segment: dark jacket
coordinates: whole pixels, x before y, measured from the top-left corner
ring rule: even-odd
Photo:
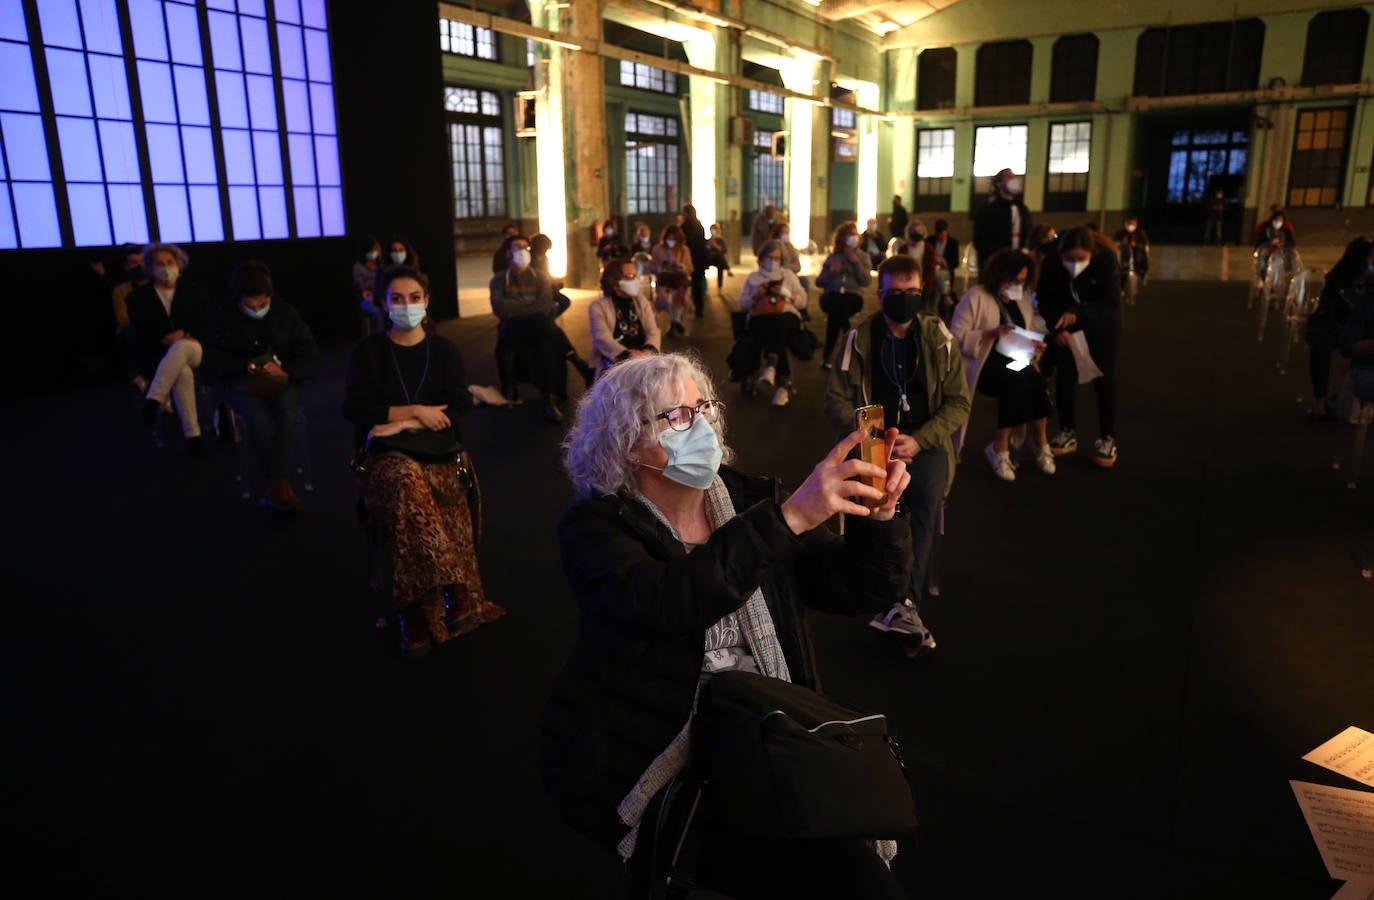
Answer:
[[[247,364],[269,354],[275,354],[292,383],[299,383],[311,377],[318,370],[320,356],[316,339],[298,310],[284,301],[274,298],[266,315],[260,321],[245,314],[238,304],[224,304],[214,310],[208,318],[202,343],[204,348],[202,368],[214,376],[232,379],[247,375]]]
[[[141,376],[151,380],[167,348],[162,343],[163,336],[180,329],[199,340],[202,336],[210,308],[208,296],[204,288],[197,284],[182,279],[177,282],[169,313],[164,308],[152,282],[133,289],[127,297],[127,306],[134,345],[135,366]]]
[[[1305,331],[1307,343],[1325,342],[1334,347],[1339,340],[1342,330],[1360,293],[1352,281],[1328,274],[1315,309],[1308,318]]]
[[[978,255],[978,259],[981,265],[998,250],[1011,248],[1013,235],[1011,210],[1014,204],[1020,213],[1019,247],[1026,248],[1032,228],[1030,213],[1020,199],[1009,200],[997,195],[978,211],[974,219],[973,243]]]
[[[684,235],[684,241],[691,256],[694,272],[701,273],[709,264],[707,257],[708,251],[706,241],[705,230],[699,219],[693,218],[685,218],[681,227]]]
[[[623,238],[618,235],[607,235],[600,238],[597,248],[597,258],[603,263],[614,258],[629,258],[631,253]]]
[[[688,722],[703,663],[705,630],[762,587],[793,681],[815,687],[817,682],[802,604],[846,612],[890,603],[904,595],[910,564],[910,529],[906,522],[874,523],[849,519],[844,539],[823,527],[795,537],[781,516],[777,480],[748,477],[727,468],[720,471],[738,515],[715,531],[705,544],[688,553],[643,503],[623,495],[578,501],[567,509],[558,525],[565,574],[580,613],[580,630],[575,648],[553,687],[543,715],[540,755],[541,778],[554,807],[568,824],[613,851],[627,831],[615,810],[647,768]]]
[[[386,332],[366,337],[355,346],[346,378],[346,390],[342,414],[355,425],[355,442],[360,447],[373,426],[387,422],[390,408],[412,404],[448,407],[446,413],[452,422],[454,435],[459,437],[458,417],[473,407],[473,399],[468,387],[463,359],[457,346],[444,338],[433,335],[414,347],[395,346]],[[405,391],[419,389],[408,399]]]
[[[1058,331],[1088,331],[1091,335],[1112,336],[1120,329],[1121,278],[1115,254],[1103,247],[1093,252],[1086,269],[1073,280],[1057,256],[1048,257],[1040,274],[1036,291],[1037,303],[1041,316],[1054,334],[1054,325],[1065,312],[1074,312],[1078,320],[1074,324]]]
[[[1144,229],[1138,228],[1134,233],[1123,228],[1114,235],[1113,240],[1117,243],[1119,258],[1122,268],[1125,268],[1128,250],[1135,271],[1140,274],[1144,274],[1148,271],[1149,263],[1149,238]]]
[[[946,235],[944,258],[947,268],[951,273],[958,269],[960,264],[960,242],[952,235]],[[926,241],[932,250],[936,247],[938,240],[938,235],[928,235]]]
[[[1340,346],[1343,354],[1351,358],[1351,368],[1374,367],[1374,354],[1355,356],[1355,345],[1361,341],[1374,339],[1374,291],[1364,290],[1355,302],[1341,330]]]
[[[909,220],[909,213],[901,203],[894,203],[893,209],[890,222],[890,230],[893,236],[901,236],[905,234]]]

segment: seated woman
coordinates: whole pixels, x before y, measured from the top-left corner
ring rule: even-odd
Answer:
[[[821,308],[828,315],[822,368],[828,370],[831,366],[831,357],[839,337],[849,330],[851,317],[863,309],[862,289],[871,283],[871,275],[868,257],[859,252],[859,237],[855,221],[845,221],[835,228],[832,251],[826,258],[816,279],[816,286],[824,291],[821,298]]]
[[[602,234],[597,246],[597,258],[603,266],[610,259],[629,256],[629,251],[624,239],[619,234],[612,219],[606,219],[602,226]]]
[[[749,275],[742,286],[739,298],[739,310],[747,315],[746,328],[762,358],[762,367],[756,382],[758,388],[771,393],[772,404],[779,407],[786,406],[790,401],[791,372],[790,367],[789,338],[801,328],[801,310],[806,309],[807,299],[795,274],[784,266],[784,249],[781,241],[769,239],[760,248],[759,269]]]
[[[947,220],[939,219],[934,222],[934,234],[926,238],[929,248],[933,252],[931,261],[934,267],[934,285],[936,286],[942,315],[953,305],[953,274],[961,264],[959,240],[949,233],[949,224]]]
[[[508,400],[517,400],[518,374],[522,369],[544,398],[544,417],[553,423],[565,421],[559,404],[567,400],[567,363],[574,365],[589,385],[595,373],[576,353],[566,335],[553,321],[559,312],[549,275],[533,267],[529,238],[517,234],[505,241],[508,267],[492,277],[489,286],[491,306],[499,321],[497,353],[502,386]]]
[[[506,611],[486,600],[478,568],[468,485],[458,462],[421,463],[396,451],[366,458],[361,490],[362,502],[379,527],[392,570],[392,603],[398,619],[402,655],[423,656],[433,643],[441,643],[500,617]],[[372,438],[385,438],[411,431],[445,433],[456,441],[461,437],[456,422],[472,405],[461,354],[455,345],[422,329],[429,301],[428,279],[417,270],[399,265],[385,270],[379,282],[391,325],[390,331],[363,339],[354,350],[347,376],[343,415],[354,424],[356,444],[361,448]]]
[[[387,327],[380,303],[375,301],[374,292],[378,271],[381,267],[381,243],[373,236],[365,236],[359,241],[358,254],[352,269],[352,276],[356,300],[364,320],[365,334],[381,333]]]
[[[175,244],[153,243],[143,249],[143,263],[150,282],[129,291],[127,305],[134,357],[139,375],[149,382],[142,413],[143,421],[151,426],[170,394],[175,405],[190,452],[197,456],[204,452],[198,416],[195,374],[203,359],[203,349],[199,341],[209,310],[208,296],[202,286],[182,280],[181,273],[190,265],[187,255]]]
[[[981,268],[981,283],[970,290],[954,308],[951,331],[960,345],[971,396],[976,392],[998,399],[997,435],[984,452],[995,474],[1004,481],[1015,481],[1015,470],[1010,458],[1010,441],[1013,428],[1033,422],[1037,467],[1046,474],[1055,474],[1056,466],[1046,432],[1050,404],[1045,383],[1036,363],[1016,369],[1011,358],[997,350],[997,341],[1017,327],[1045,333],[1033,307],[1030,288],[1035,282],[1033,258],[1023,251],[1006,249],[996,252]],[[1039,341],[1036,352],[1036,360],[1047,346]]]
[[[312,376],[319,366],[318,343],[298,310],[274,296],[270,270],[261,262],[248,262],[236,267],[230,278],[231,305],[221,306],[210,315],[206,328],[204,369],[228,382],[230,403],[247,424],[250,437],[262,462],[267,480],[265,499],[270,506],[285,511],[299,511],[303,505],[291,487],[289,473],[297,419],[301,406],[301,384]]]
[[[1254,241],[1256,260],[1256,278],[1260,281],[1264,280],[1269,270],[1270,259],[1280,260],[1285,271],[1291,270],[1295,243],[1295,236],[1291,225],[1287,223],[1285,214],[1282,208],[1274,207],[1269,220],[1258,225],[1255,232]]]
[[[675,223],[663,229],[661,241],[652,250],[650,270],[656,277],[655,309],[669,312],[671,319],[670,332],[679,335],[685,335],[684,313],[688,299],[688,292],[693,266],[682,228]]]
[[[661,335],[651,303],[644,295],[634,263],[628,258],[607,260],[600,278],[601,295],[590,303],[588,310],[592,347],[592,364],[599,372],[619,362],[659,352]]]
[[[1329,398],[1331,361],[1335,350],[1339,345],[1342,331],[1360,291],[1369,281],[1368,266],[1374,246],[1368,238],[1355,238],[1347,246],[1340,260],[1328,271],[1316,308],[1308,318],[1305,329],[1305,337],[1309,347],[1309,373],[1314,399],[1311,415],[1318,418],[1328,418],[1327,402]]]
[[[1129,214],[1124,221],[1123,227],[1112,238],[1117,244],[1120,264],[1124,274],[1134,272],[1143,283],[1148,274],[1149,264],[1149,239],[1145,230],[1140,228],[1138,217]]]
[[[643,897],[652,842],[639,831],[647,809],[688,762],[695,698],[702,682],[724,671],[743,670],[814,687],[816,677],[802,605],[854,613],[904,595],[910,562],[909,529],[893,513],[908,476],[900,460],[881,467],[847,456],[864,435],[855,431],[826,455],[792,496],[781,495],[773,479],[752,478],[720,464],[729,460],[722,406],[705,371],[685,355],[665,354],[627,361],[607,371],[582,399],[564,458],[577,497],[557,525],[565,570],[579,612],[580,634],[546,706],[542,726],[541,767],[544,787],[564,821],[627,861]],[[821,839],[799,842],[745,838],[714,822],[706,831],[696,874],[701,883],[736,896],[904,897],[881,857],[859,839]],[[846,479],[857,475],[884,479],[888,501],[871,511],[850,498],[879,498],[881,491]],[[849,516],[843,538],[821,525],[840,511]],[[887,432],[889,457],[895,431]]]
[[[723,236],[722,229],[719,223],[712,223],[707,241],[707,265],[716,268],[717,286],[718,291],[722,290],[724,277],[733,273],[728,258],[728,247]]]

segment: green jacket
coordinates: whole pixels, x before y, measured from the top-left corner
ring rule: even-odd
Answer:
[[[929,420],[912,434],[922,448],[942,447],[946,452],[950,461],[946,495],[952,485],[955,472],[953,437],[968,418],[971,406],[961,350],[940,318],[921,316],[915,321],[920,329],[921,356],[925,370]],[[872,404],[871,359],[871,317],[852,330],[837,349],[829,379],[824,404],[826,418],[839,433],[846,434],[854,430],[854,413],[857,408]]]

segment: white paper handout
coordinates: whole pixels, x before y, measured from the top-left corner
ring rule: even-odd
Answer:
[[[1336,879],[1356,882],[1374,880],[1374,793],[1337,788],[1297,781],[1289,781],[1330,876]]]
[[[1305,755],[1303,759],[1337,772],[1374,788],[1374,734],[1352,725],[1336,736]]]
[[[1332,896],[1332,900],[1374,900],[1374,879],[1367,880],[1348,881]]]
[[[1102,376],[1103,372],[1097,367],[1090,354],[1088,348],[1086,338],[1083,332],[1070,332],[1070,348],[1073,353],[1078,374],[1078,384],[1082,385]]]
[[[996,351],[1008,357],[1012,360],[1006,367],[1012,371],[1019,371],[1029,366],[1035,355],[1037,345],[1044,340],[1045,335],[1015,326],[1012,331],[999,337],[996,346]]]

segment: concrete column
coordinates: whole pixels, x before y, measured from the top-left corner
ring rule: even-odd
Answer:
[[[1033,52],[1029,103],[1047,103],[1050,99],[1052,76],[1053,46],[1058,38],[1052,37],[1031,38]]]
[[[969,212],[974,150],[974,123],[966,119],[952,123],[955,131],[954,156],[954,175],[951,193],[951,212]]]
[[[599,56],[554,47],[554,68],[561,74],[562,115],[559,125],[563,133],[566,167],[564,187],[567,197],[566,211],[567,283],[578,288],[596,288],[599,272],[595,249],[589,238],[591,227],[609,213],[608,154],[605,114],[604,65]],[[566,8],[567,38],[571,43],[600,41],[606,0],[574,0]],[[544,167],[540,165],[541,226],[543,221]]]
[[[785,102],[785,127],[788,132],[787,151],[787,199],[792,243],[803,248],[810,239],[824,245],[825,220],[828,209],[828,193],[825,188],[828,168],[828,154],[816,158],[816,130],[822,131],[824,141],[823,148],[828,147],[828,127],[816,128],[817,106],[806,101],[788,97]],[[792,59],[781,62],[779,69],[785,87],[794,92],[814,95],[819,67],[813,59]],[[820,185],[818,204],[813,186],[817,181]],[[821,227],[816,228],[815,210],[819,210]],[[812,176],[818,168],[821,174]]]
[[[955,104],[956,108],[964,109],[974,106],[976,91],[976,72],[977,52],[981,44],[969,44],[956,47],[956,77]]]

